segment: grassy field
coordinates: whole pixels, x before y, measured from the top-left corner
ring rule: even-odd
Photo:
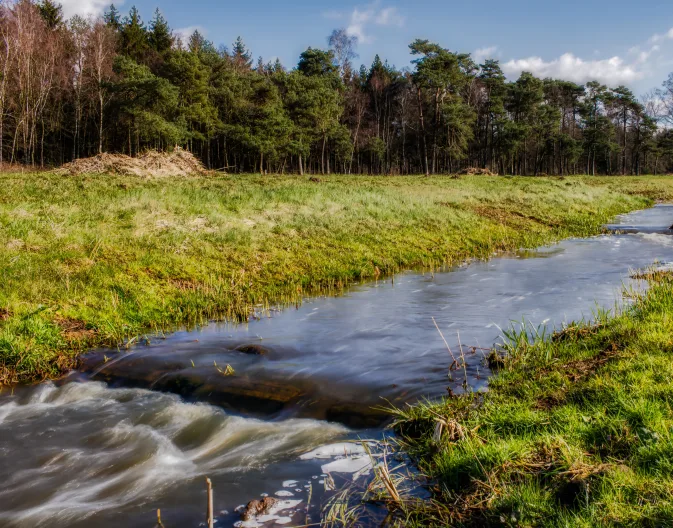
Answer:
[[[636,295],[632,306],[612,318],[600,315],[593,325],[574,325],[548,339],[532,339],[523,333],[513,335],[501,365],[502,371],[490,380],[488,393],[462,396],[399,411],[397,428],[405,438],[405,445],[435,485],[434,499],[407,509],[408,525],[431,526],[537,526],[560,527],[629,526],[638,527],[673,526],[673,300],[673,274],[654,273],[648,294]]]
[[[219,318],[245,318],[255,304],[294,302],[307,294],[338,292],[345,284],[415,266],[432,266],[460,261],[469,257],[486,258],[498,251],[538,245],[565,237],[591,235],[613,215],[673,197],[673,179],[662,177],[622,178],[360,177],[330,176],[313,183],[306,177],[270,176],[228,176],[150,180],[117,177],[85,176],[68,177],[37,173],[0,174],[0,383],[37,380],[55,376],[71,366],[78,353],[93,345],[115,345],[149,334]]]

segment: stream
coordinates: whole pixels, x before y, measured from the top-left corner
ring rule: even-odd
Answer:
[[[264,526],[291,526],[320,518],[320,491],[332,474],[345,481],[368,471],[360,445],[347,442],[383,438],[389,415],[376,407],[399,405],[463,390],[465,381],[471,390],[486,390],[489,372],[483,361],[484,350],[498,342],[503,330],[522,322],[547,331],[592,315],[597,308],[614,309],[620,304],[622,287],[645,287],[628,276],[632,270],[673,261],[673,206],[663,205],[619,217],[608,229],[625,233],[570,240],[546,247],[497,256],[488,262],[477,261],[439,272],[406,272],[387,279],[352,287],[343,296],[307,299],[297,308],[261,313],[244,325],[216,323],[190,331],[181,331],[123,351],[95,350],[85,356],[81,370],[59,381],[6,389],[0,393],[0,525],[22,527],[46,526],[153,527],[160,507],[165,528],[201,525],[205,518],[205,476],[213,480],[217,526],[258,526],[262,523],[241,523],[236,507],[267,493],[284,501],[285,511],[270,517]],[[447,375],[449,364],[463,352],[468,368]],[[447,349],[433,317],[452,351]]]

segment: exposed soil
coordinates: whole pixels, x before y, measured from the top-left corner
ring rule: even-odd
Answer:
[[[147,151],[137,157],[131,157],[121,154],[102,153],[92,157],[78,159],[64,165],[54,172],[65,175],[94,174],[111,174],[149,178],[158,178],[174,176],[191,176],[204,174],[208,171],[199,160],[189,152],[177,146],[172,152],[160,152],[153,150]]]
[[[70,318],[56,316],[55,321],[61,329],[61,332],[66,341],[87,341],[91,339],[95,336],[95,330],[87,328],[85,323],[79,320]]]

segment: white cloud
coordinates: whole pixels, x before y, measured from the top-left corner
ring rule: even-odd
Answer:
[[[396,7],[388,7],[380,10],[375,20],[376,24],[384,26],[396,26],[401,27],[404,23],[404,17],[400,15],[400,14]]]
[[[392,6],[386,7],[381,6],[380,2],[376,1],[363,7],[355,7],[350,15],[348,25],[346,30],[349,35],[357,38],[359,42],[364,43],[372,42],[374,39],[369,33],[369,28],[373,25],[390,27],[391,26],[402,27],[405,21],[404,17],[400,14],[397,8]],[[337,17],[337,13],[331,11],[324,15],[329,18],[341,18],[341,16]]]
[[[570,53],[566,53],[557,59],[546,61],[539,57],[532,57],[521,59],[511,60],[501,66],[507,75],[517,75],[524,71],[528,71],[540,77],[548,77],[562,79],[579,83],[595,80],[611,85],[628,84],[643,78],[644,72],[638,68],[638,60],[634,63],[627,63],[619,55],[608,59],[596,60],[585,60]]]
[[[76,15],[87,17],[88,16],[100,16],[110,5],[110,0],[61,0],[61,4],[63,8],[63,13],[66,19]],[[118,7],[124,2],[118,0],[114,3]]]
[[[639,52],[638,54],[637,61],[639,63],[644,63],[648,61],[653,54],[658,53],[661,49],[659,45],[654,45],[648,50]]]
[[[661,50],[661,46],[659,44],[655,44],[644,50],[639,46],[635,46],[630,48],[628,52],[630,56],[634,57],[634,62],[638,64],[643,64],[647,62],[653,55],[657,53]]]
[[[487,47],[479,48],[472,53],[472,57],[474,61],[478,64],[480,64],[487,59],[491,59],[496,57],[500,55],[498,46],[489,46]]]
[[[672,28],[663,34],[656,34],[652,36],[649,40],[650,43],[655,43],[660,42],[666,40],[673,40],[673,28]]]
[[[355,36],[361,42],[366,42],[370,39],[365,33],[365,25],[371,20],[371,15],[366,11],[361,11],[357,8],[355,8],[351,16],[349,24],[347,28],[347,33],[351,36]]]
[[[669,71],[673,64],[669,51],[673,48],[673,28],[664,33],[655,34],[645,43],[631,47],[624,56],[601,57],[600,50],[593,50],[589,58],[583,58],[568,52],[559,57],[546,60],[539,56],[533,56],[510,60],[501,65],[503,70],[508,77],[517,77],[523,71],[528,71],[540,77],[548,77],[567,80],[579,83],[596,80],[614,87],[620,84],[632,85],[639,81],[659,74],[664,70]],[[471,55],[478,64],[482,58],[497,57],[502,54],[496,46],[479,48]]]
[[[186,46],[189,41],[189,39],[194,32],[197,31],[204,37],[207,35],[207,30],[201,26],[195,25],[182,28],[174,29],[173,33],[176,39],[180,39],[185,46]]]

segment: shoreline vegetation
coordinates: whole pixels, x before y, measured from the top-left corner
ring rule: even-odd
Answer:
[[[624,291],[634,301],[615,315],[600,312],[592,323],[575,323],[543,339],[522,331],[512,333],[499,361],[500,369],[490,380],[488,392],[470,393],[394,411],[402,449],[407,451],[431,484],[434,497],[425,501],[392,501],[407,526],[512,526],[580,527],[607,526],[670,526],[673,522],[673,399],[671,354],[673,350],[673,273],[655,270],[644,275],[651,287],[645,292]]]
[[[485,259],[500,251],[532,248],[569,237],[599,234],[602,225],[615,215],[673,198],[673,179],[666,177],[577,177],[553,178],[465,176],[461,178],[437,177],[325,176],[319,181],[297,176],[218,176],[159,179],[82,175],[66,177],[51,173],[0,173],[0,261],[4,276],[0,288],[0,383],[32,382],[55,377],[76,365],[78,354],[92,347],[131,344],[146,336],[202,324],[214,319],[245,320],[257,306],[298,304],[305,295],[339,294],[347,285],[414,267],[434,268],[473,259]]]

